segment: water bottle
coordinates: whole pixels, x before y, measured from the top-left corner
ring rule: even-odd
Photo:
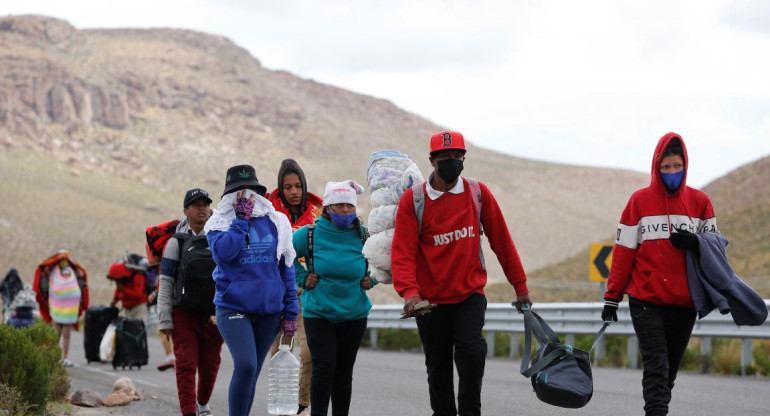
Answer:
[[[269,414],[274,415],[286,415],[295,414],[298,409],[298,391],[300,363],[291,350],[293,345],[293,337],[290,345],[283,344],[281,335],[278,352],[269,360],[268,378],[269,384],[267,405]]]

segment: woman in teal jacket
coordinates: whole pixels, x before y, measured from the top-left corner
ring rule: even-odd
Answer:
[[[330,398],[334,416],[348,416],[352,387],[352,373],[358,350],[364,335],[371,303],[366,293],[377,282],[369,277],[367,262],[362,254],[364,236],[366,232],[356,213],[357,195],[363,194],[364,188],[351,180],[343,182],[327,182],[323,203],[324,207],[322,216],[317,219],[315,225],[302,227],[293,234],[293,244],[298,258],[305,257],[308,271],[295,259],[296,284],[304,289],[301,296],[302,311],[313,367],[311,383],[311,415],[327,415]],[[312,257],[308,248],[308,232],[312,227]]]

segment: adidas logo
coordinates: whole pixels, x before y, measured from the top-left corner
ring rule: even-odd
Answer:
[[[273,236],[269,234],[261,238],[254,228],[250,228],[249,233],[249,244],[247,248],[249,250],[254,250],[258,253],[263,253],[271,247],[274,240]]]

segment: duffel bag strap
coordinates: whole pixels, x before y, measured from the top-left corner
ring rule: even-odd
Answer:
[[[524,347],[520,369],[521,374],[529,377],[539,371],[550,363],[554,358],[561,357],[567,350],[563,348],[557,348],[547,355],[539,359],[537,363],[530,367],[530,358],[532,346],[532,338],[534,334],[538,344],[543,345],[560,342],[558,338],[548,324],[537,314],[531,311],[530,305],[522,305],[522,311],[524,318],[524,324],[525,338]]]
[[[566,354],[572,353],[567,348],[561,347],[556,348],[546,355],[539,358],[537,363],[529,368],[532,343],[532,334],[534,334],[539,344],[544,345],[551,343],[560,343],[560,341],[548,324],[536,313],[532,311],[529,305],[523,305],[522,312],[524,316],[525,340],[520,371],[523,376],[530,377],[540,371],[554,360],[562,358]],[[605,321],[603,325],[596,334],[591,348],[589,351],[590,354],[603,336],[606,329],[611,323],[611,321]]]
[[[612,322],[611,320],[607,320],[600,329],[595,336],[595,338],[590,350],[589,349],[589,354],[592,352],[597,345],[599,341],[603,336],[605,331],[607,328]]]

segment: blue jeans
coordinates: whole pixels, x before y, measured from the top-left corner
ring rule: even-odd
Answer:
[[[222,336],[230,351],[234,364],[234,369],[229,388],[229,416],[247,416],[251,409],[253,402],[257,380],[266,356],[278,332],[281,318],[281,313],[270,315],[258,315],[246,314],[227,308],[216,307],[217,325]]]

